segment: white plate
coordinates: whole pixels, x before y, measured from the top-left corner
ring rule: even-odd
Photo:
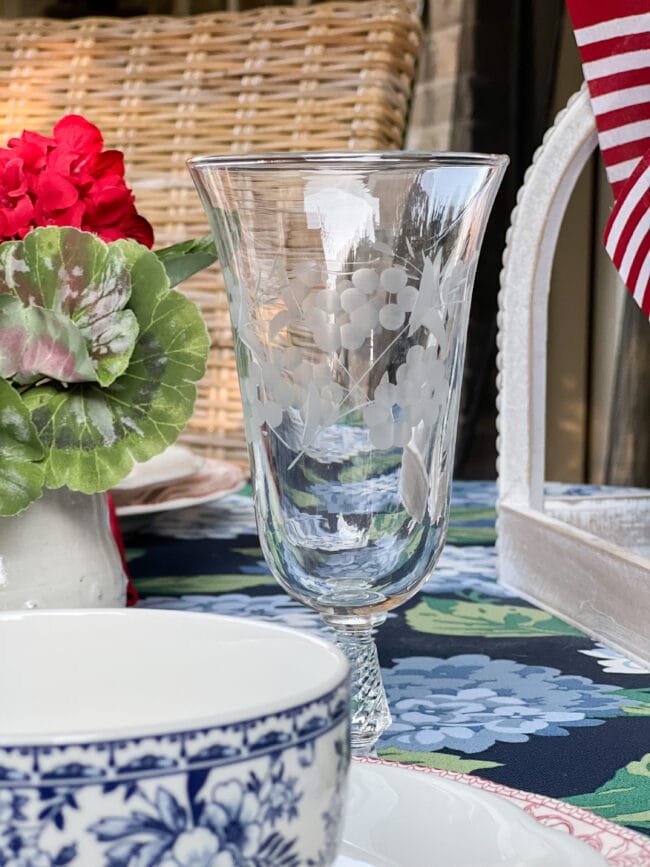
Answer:
[[[157,485],[180,479],[198,472],[203,467],[203,458],[186,447],[178,445],[172,445],[159,454],[149,460],[142,463],[136,463],[130,473],[116,486],[116,490],[130,490],[148,486]]]
[[[502,867],[603,867],[607,865],[650,865],[650,839],[580,809],[553,799],[518,791],[472,776],[419,768],[410,768],[374,760],[355,760],[351,768],[349,797],[341,852],[333,867]]]
[[[187,497],[169,500],[159,503],[118,506],[115,510],[119,517],[137,516],[164,512],[191,507],[218,500],[235,493],[242,489],[246,483],[246,478],[242,480],[232,487],[195,497]]]

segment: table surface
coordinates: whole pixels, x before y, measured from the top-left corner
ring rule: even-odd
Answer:
[[[477,775],[493,782],[567,801],[650,836],[650,673],[550,614],[526,602],[496,582],[494,483],[455,483],[447,545],[432,576],[417,595],[390,614],[376,638],[394,725],[378,742],[377,755],[388,760]],[[130,570],[141,599],[138,605],[254,617],[328,635],[318,616],[284,594],[268,572],[256,535],[250,495],[247,491],[210,504],[122,521]],[[586,493],[574,487],[570,493]]]

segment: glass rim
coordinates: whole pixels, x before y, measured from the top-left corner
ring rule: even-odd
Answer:
[[[342,170],[379,167],[396,169],[410,167],[434,168],[443,167],[484,166],[504,169],[510,161],[508,155],[500,154],[443,151],[434,151],[366,150],[362,151],[300,151],[294,152],[278,151],[254,153],[201,155],[189,159],[185,162],[189,170],[214,169],[255,170],[313,168],[333,168]]]

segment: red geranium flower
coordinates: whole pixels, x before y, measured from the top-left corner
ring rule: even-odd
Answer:
[[[9,140],[7,148],[0,150],[0,240],[22,239],[32,228],[49,225],[71,226],[95,233],[105,242],[130,237],[149,247],[153,246],[153,231],[149,222],[137,213],[132,192],[126,185],[123,155],[117,150],[103,150],[103,139],[98,128],[79,115],[67,115],[56,124],[51,138],[29,131]]]

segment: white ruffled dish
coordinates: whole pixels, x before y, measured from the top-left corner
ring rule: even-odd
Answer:
[[[174,444],[161,453],[142,463],[136,463],[130,473],[116,486],[116,490],[125,491],[155,485],[159,485],[180,479],[198,472],[202,468],[203,458],[186,447]]]
[[[243,479],[234,486],[224,489],[220,489],[213,492],[194,497],[189,496],[169,499],[159,503],[125,505],[116,507],[116,512],[119,517],[130,517],[167,512],[191,507],[213,502],[238,492],[245,486],[247,480]]]
[[[246,482],[246,475],[242,469],[226,461],[207,459],[195,454],[184,446],[173,445],[147,462],[135,465],[131,473],[111,491],[118,516],[125,517],[152,514],[191,507],[218,500],[240,490]]]
[[[523,792],[468,775],[418,768],[411,768],[374,760],[357,760],[352,764],[342,848],[334,867],[461,867],[594,867],[650,864],[650,839],[581,809],[550,798]]]

